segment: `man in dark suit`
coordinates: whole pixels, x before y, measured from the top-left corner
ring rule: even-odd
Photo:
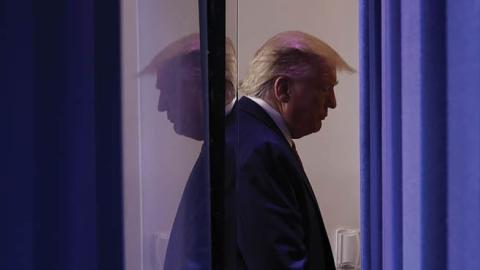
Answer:
[[[328,238],[317,202],[296,150],[293,140],[318,131],[327,116],[328,110],[336,107],[334,87],[337,83],[336,72],[340,70],[353,71],[331,47],[313,36],[300,32],[283,32],[268,40],[256,53],[240,89],[248,96],[240,99],[227,119],[226,139],[230,160],[234,164],[227,164],[227,179],[235,181],[235,196],[237,260],[237,269],[266,270],[299,269],[331,270],[335,268],[334,262]]]

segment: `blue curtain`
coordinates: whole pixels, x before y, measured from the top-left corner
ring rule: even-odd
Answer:
[[[362,245],[362,269],[476,269],[480,263],[480,256],[474,254],[480,249],[480,207],[480,111],[476,106],[480,100],[480,15],[480,2],[471,0],[362,0],[360,6],[361,64],[361,208],[363,240]]]
[[[25,1],[7,0],[0,2],[0,118],[1,124],[0,147],[1,158],[0,163],[0,270],[11,270],[122,269],[122,251],[120,113],[118,1],[108,0],[103,1],[81,0]]]

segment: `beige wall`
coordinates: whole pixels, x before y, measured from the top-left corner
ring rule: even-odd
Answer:
[[[303,138],[296,142],[298,150],[317,197],[332,244],[334,249],[333,235],[336,228],[342,226],[359,228],[359,129],[358,122],[359,116],[358,73],[352,75],[346,74],[339,74],[338,79],[340,83],[336,88],[337,108],[330,112],[320,132]],[[261,44],[276,33],[288,30],[299,30],[313,34],[328,43],[338,51],[349,64],[358,70],[358,2],[354,0],[268,0],[264,1],[246,0],[240,0],[238,10],[238,34],[239,78],[242,79],[248,68],[248,62]]]

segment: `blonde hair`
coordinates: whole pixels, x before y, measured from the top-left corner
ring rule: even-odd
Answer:
[[[256,53],[251,63],[247,74],[240,86],[240,90],[247,95],[251,95],[263,97],[271,87],[269,84],[273,78],[280,76],[288,76],[294,78],[299,78],[303,76],[311,75],[315,67],[319,65],[323,70],[328,71],[333,69],[339,71],[355,72],[355,70],[346,63],[336,51],[327,44],[319,39],[309,34],[298,31],[282,32],[269,39]]]
[[[194,33],[183,37],[169,44],[153,58],[150,62],[139,74],[140,76],[148,74],[156,74],[161,76],[163,75],[168,79],[169,70],[185,67],[189,74],[184,74],[196,78],[201,78],[200,47],[200,37],[198,33]],[[225,85],[226,96],[234,96],[237,86],[237,60],[236,53],[232,41],[228,38],[226,38],[225,45]]]

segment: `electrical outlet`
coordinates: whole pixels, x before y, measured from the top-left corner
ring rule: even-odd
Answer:
[[[154,264],[154,269],[158,270],[162,270],[164,266],[165,255],[167,250],[168,243],[170,235],[170,232],[164,231],[159,231],[161,232],[156,232],[153,234],[154,242],[154,256],[155,260]]]

